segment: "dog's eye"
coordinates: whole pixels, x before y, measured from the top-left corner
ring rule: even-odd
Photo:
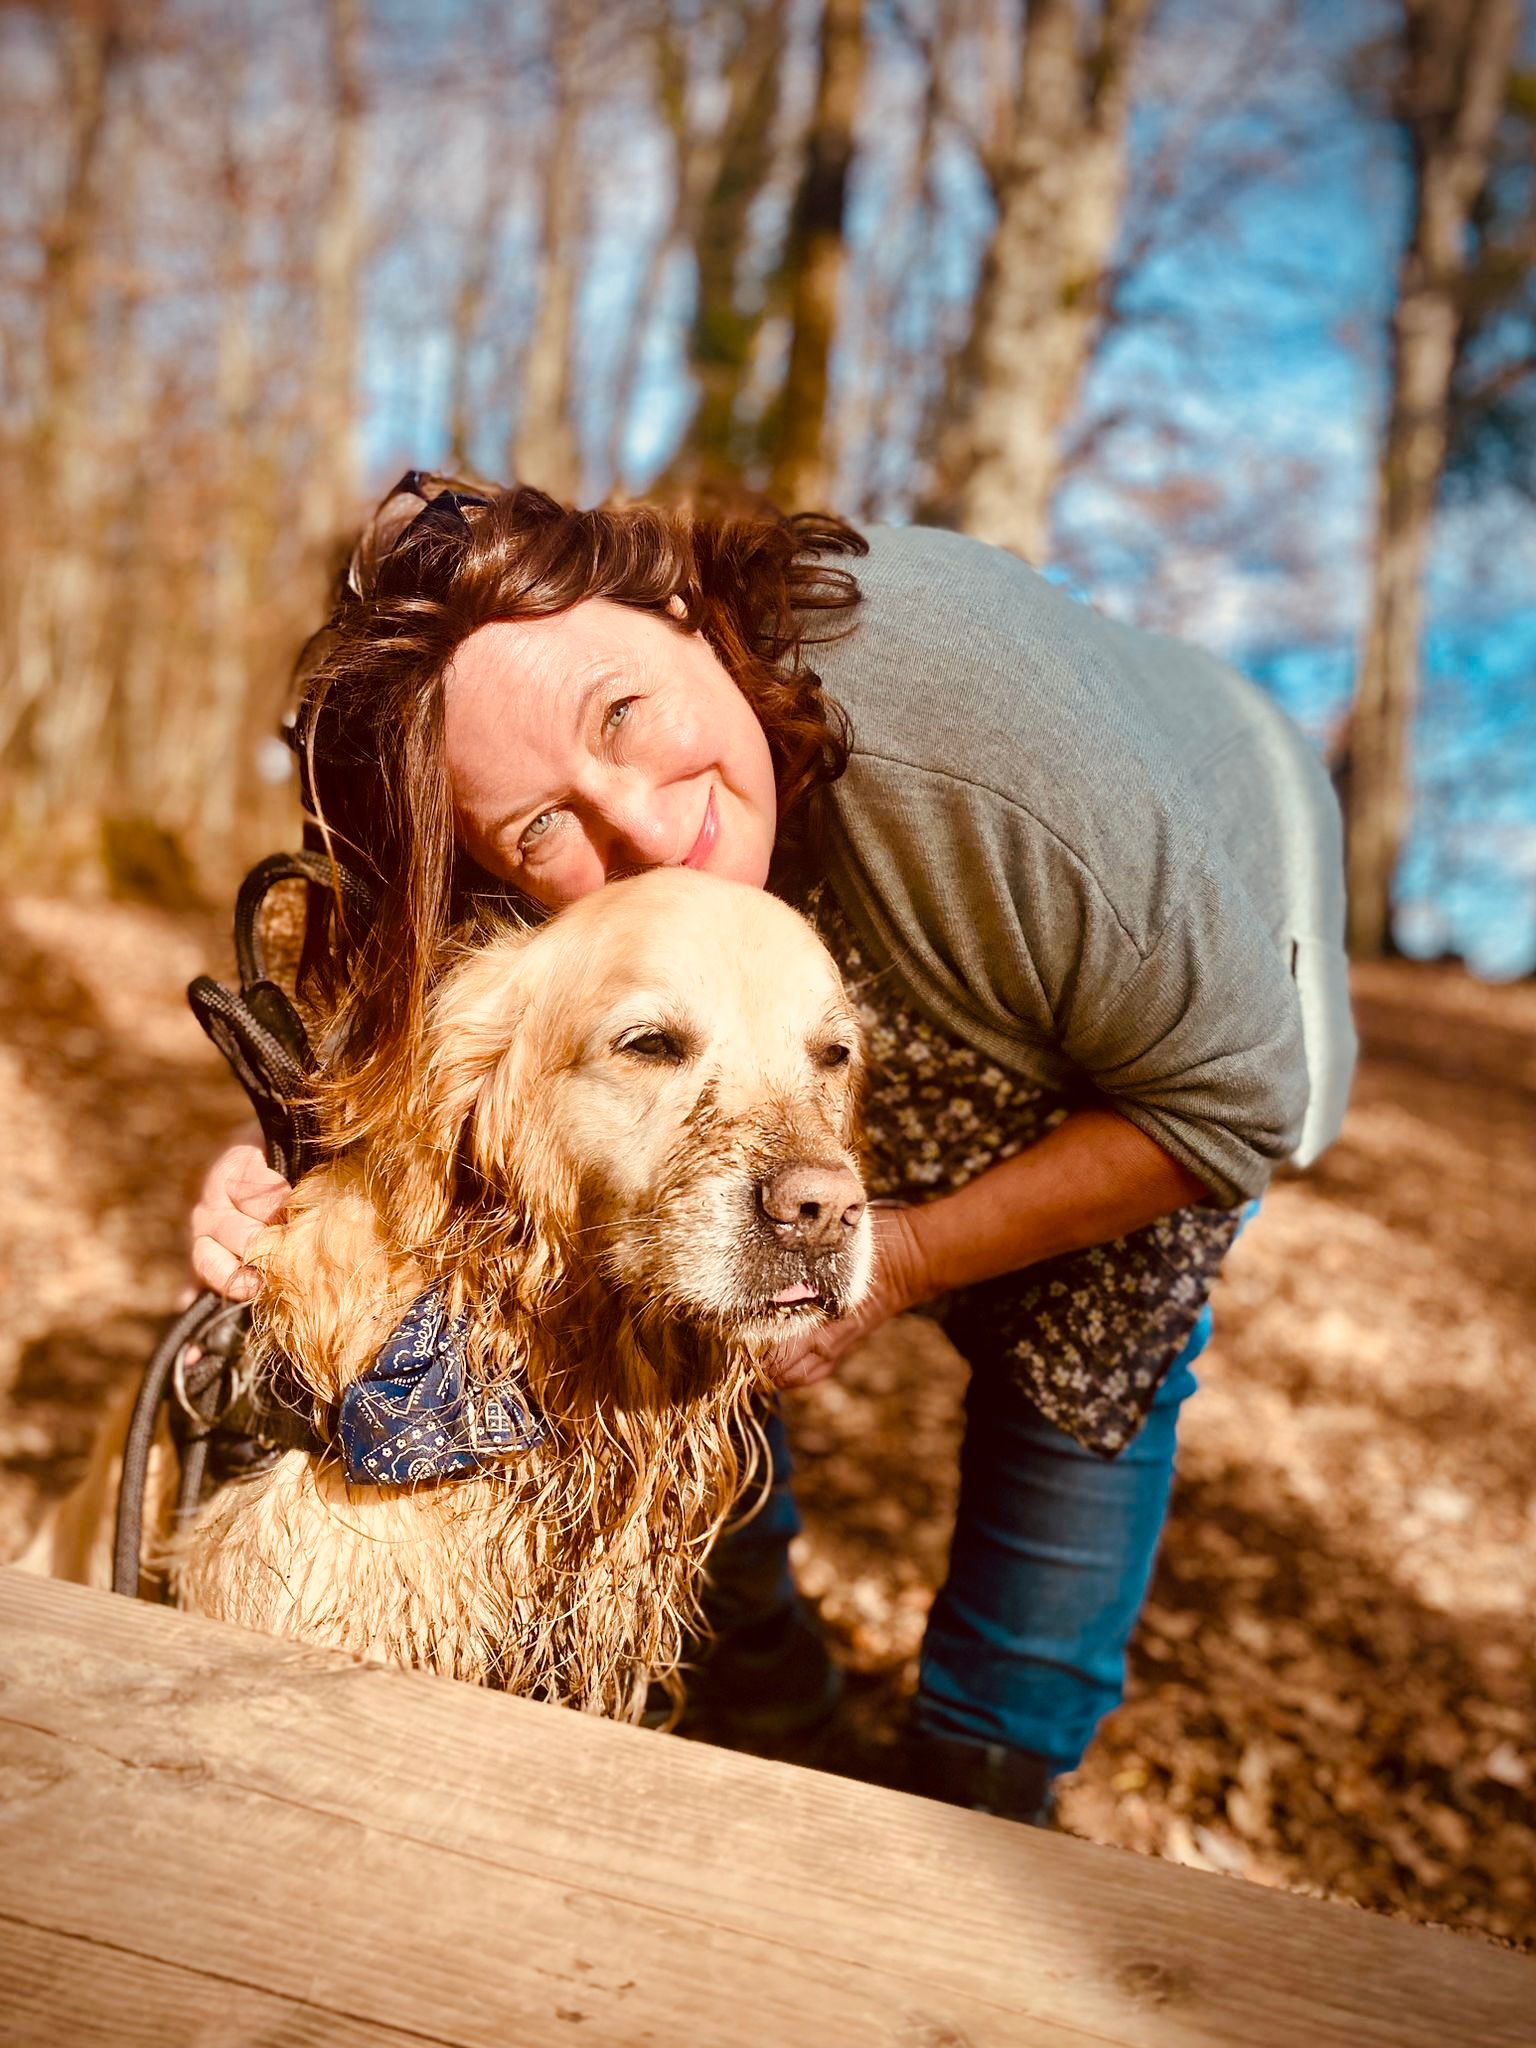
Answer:
[[[619,1042],[619,1050],[646,1060],[666,1064],[682,1064],[686,1057],[686,1049],[680,1040],[672,1034],[661,1030],[651,1030]]]
[[[851,1048],[844,1043],[833,1043],[822,1048],[818,1056],[819,1064],[827,1068],[835,1068],[845,1065],[851,1057]]]

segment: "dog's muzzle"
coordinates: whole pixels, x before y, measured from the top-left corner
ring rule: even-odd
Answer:
[[[743,1310],[752,1318],[790,1319],[808,1314],[835,1319],[861,1298],[869,1271],[867,1201],[859,1176],[845,1163],[800,1160],[780,1166],[760,1179],[754,1191],[754,1213],[742,1252]]]
[[[846,1166],[799,1163],[785,1167],[758,1186],[757,1201],[776,1239],[788,1249],[837,1250],[847,1242],[866,1209],[866,1197],[858,1177]]]

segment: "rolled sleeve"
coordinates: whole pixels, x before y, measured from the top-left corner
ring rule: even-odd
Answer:
[[[1058,1020],[1064,1049],[1111,1106],[1199,1176],[1222,1206],[1235,1206],[1262,1193],[1275,1167],[1297,1151],[1309,1092],[1299,993],[1281,951],[1252,911],[1238,882],[1223,891],[1212,877],[1199,877],[1153,943],[1108,999],[1097,1003],[1086,989]]]
[[[1114,807],[1115,860],[1098,844],[1090,860],[1081,843],[1110,830],[1101,814],[1074,814],[1072,838],[990,785],[864,757],[849,778],[853,814],[828,852],[833,881],[865,939],[930,1015],[989,1056],[1052,1087],[1073,1088],[1084,1082],[1205,1181],[1217,1205],[1233,1207],[1262,1193],[1276,1164],[1296,1151],[1310,1095],[1300,999],[1286,952],[1256,909],[1242,881],[1188,825],[1178,832],[1145,784]],[[1112,898],[1098,876],[1112,866],[1120,882]]]

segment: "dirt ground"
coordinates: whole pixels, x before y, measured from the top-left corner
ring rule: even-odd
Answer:
[[[1488,990],[1454,970],[1388,963],[1358,976],[1358,1010],[1367,1051],[1345,1137],[1312,1174],[1280,1183],[1234,1253],[1217,1297],[1217,1335],[1186,1416],[1177,1493],[1156,1583],[1133,1653],[1130,1693],[1063,1794],[1062,1823],[1082,1836],[1251,1880],[1536,1945],[1536,1231],[1536,984]],[[139,1369],[183,1277],[183,1222],[201,1163],[246,1116],[241,1095],[191,1021],[181,993],[192,974],[226,966],[221,929],[133,906],[19,898],[0,912],[0,1498],[0,1558],[17,1552],[42,1511],[80,1472],[103,1396]],[[855,1737],[874,1752],[894,1737],[949,1535],[963,1367],[931,1325],[905,1322],[879,1338],[834,1382],[791,1399],[808,1525],[798,1568],[850,1673]]]

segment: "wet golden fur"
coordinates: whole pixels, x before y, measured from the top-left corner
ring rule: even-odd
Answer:
[[[638,1716],[653,1677],[673,1687],[710,1547],[751,1484],[761,1445],[753,1410],[765,1353],[789,1328],[854,1306],[867,1286],[871,1256],[868,1217],[833,1251],[787,1250],[765,1223],[755,1190],[790,1161],[854,1163],[858,1030],[832,961],[803,920],[766,893],[671,868],[607,887],[534,932],[511,931],[457,964],[436,993],[413,1093],[394,1124],[300,1184],[284,1222],[261,1242],[256,1341],[295,1362],[322,1417],[375,1356],[413,1299],[440,1277],[472,1318],[466,1353],[476,1379],[524,1386],[547,1424],[547,1442],[484,1476],[408,1489],[349,1486],[338,1464],[288,1452],[265,1474],[222,1487],[169,1554],[177,1601],[209,1615],[328,1643],[620,1717]],[[820,1305],[787,1312],[770,1297],[802,1277],[820,1289]]]

